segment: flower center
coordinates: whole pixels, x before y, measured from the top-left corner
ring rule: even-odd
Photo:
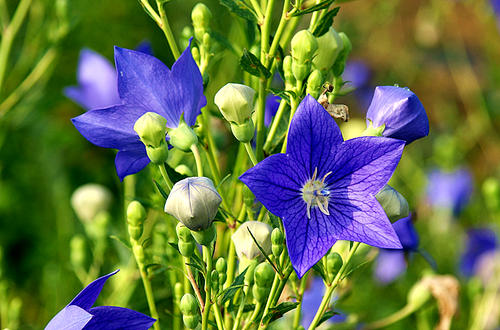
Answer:
[[[330,193],[328,189],[325,185],[325,178],[333,172],[326,173],[324,177],[320,180],[316,180],[317,173],[317,169],[316,167],[312,178],[305,183],[301,190],[303,199],[307,205],[307,216],[309,220],[311,217],[311,207],[317,206],[320,210],[320,211],[326,215],[329,215],[328,205]]]

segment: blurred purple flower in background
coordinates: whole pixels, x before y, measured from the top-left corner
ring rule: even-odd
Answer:
[[[375,197],[392,175],[400,159],[404,146],[404,141],[379,137],[362,137],[344,141],[336,122],[312,96],[308,95],[300,104],[292,120],[289,132],[286,154],[275,154],[265,159],[239,177],[247,185],[261,203],[271,212],[283,220],[290,259],[295,270],[300,277],[325,255],[337,239],[361,242],[374,246],[386,248],[402,248],[399,240],[384,211]]]
[[[468,170],[464,169],[459,169],[449,172],[444,171],[439,169],[435,169],[430,172],[428,176],[427,197],[428,201],[433,207],[451,210],[454,216],[457,217],[469,201],[473,188],[472,176]]]
[[[408,217],[399,220],[392,224],[398,236],[403,247],[403,249],[380,249],[375,268],[375,275],[378,281],[382,283],[389,283],[393,281],[403,273],[407,267],[407,259],[411,253],[417,250],[419,243],[419,236],[413,225],[411,213]]]
[[[49,322],[45,329],[48,330],[58,330],[63,329],[70,330],[91,329],[95,330],[97,329],[116,330],[120,329],[127,330],[144,330],[148,329],[154,324],[156,320],[144,314],[126,308],[111,306],[104,306],[92,307],[97,299],[107,279],[118,272],[117,270],[94,281],[87,286],[65,307]]]
[[[275,116],[280,104],[281,99],[278,95],[269,94],[266,99],[265,110],[265,118],[264,120],[265,126],[269,127],[271,124],[274,117]]]
[[[150,161],[147,155],[145,147],[134,130],[134,125],[138,118],[147,112],[154,112],[164,117],[167,121],[166,127],[173,128],[178,127],[182,116],[187,125],[191,126],[195,124],[197,116],[201,113],[201,108],[206,105],[206,99],[203,93],[203,80],[198,67],[191,54],[190,46],[185,50],[173,65],[171,70],[156,58],[141,52],[115,47],[115,60],[118,74],[118,89],[120,96],[121,104],[102,109],[92,110],[72,119],[74,125],[83,136],[92,143],[101,147],[119,149],[115,161],[118,176],[122,179],[128,175],[136,173],[144,168]]]
[[[427,136],[429,132],[429,122],[424,107],[416,95],[408,89],[392,86],[377,86],[375,90],[372,100],[367,112],[367,126],[370,126],[370,121],[374,128],[380,127],[386,125],[382,135],[386,137],[390,137],[406,141],[408,144],[417,139]]]
[[[352,60],[347,62],[342,76],[343,80],[346,82],[346,86],[349,87],[355,88],[354,95],[357,99],[362,109],[366,109],[369,105],[371,99],[373,95],[373,88],[370,83],[370,81],[372,74],[371,70],[365,62],[361,60]]]
[[[302,299],[302,314],[301,325],[307,329],[311,323],[321,303],[323,297],[325,293],[325,286],[321,277],[314,277],[306,291],[304,293]],[[343,322],[347,319],[347,315],[340,313],[328,319],[325,323],[326,325],[330,325],[334,323],[338,323]]]
[[[495,232],[487,228],[477,228],[475,229],[470,229],[467,233],[467,239],[466,248],[461,257],[460,264],[460,270],[462,274],[468,277],[476,275],[478,270],[478,266],[482,257],[486,256],[489,253],[494,251],[498,245],[498,241]]]

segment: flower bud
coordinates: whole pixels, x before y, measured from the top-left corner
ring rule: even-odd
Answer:
[[[382,189],[376,196],[377,199],[387,215],[390,221],[392,222],[405,217],[409,216],[409,207],[408,203],[404,197],[397,191],[390,186],[386,184]]]
[[[212,18],[212,14],[209,8],[205,4],[201,3],[197,3],[192,10],[191,17],[194,29],[194,34],[196,38],[199,42],[202,42],[204,34],[208,31],[210,31],[210,22]]]
[[[241,124],[239,124],[231,123],[231,130],[235,138],[239,141],[244,143],[249,142],[253,139],[255,131],[254,129],[254,125],[252,120],[250,117],[245,123]]]
[[[107,231],[111,218],[110,214],[107,212],[99,212],[95,217],[92,222],[83,223],[88,236],[92,239],[96,241],[106,241],[108,233]]]
[[[180,309],[183,315],[183,321],[186,327],[190,329],[195,329],[199,323],[200,319],[198,303],[193,295],[187,292],[182,298],[180,302]]]
[[[98,213],[108,210],[112,199],[110,191],[102,185],[90,183],[82,186],[75,190],[71,198],[71,203],[73,208],[79,219],[85,222],[93,221]]]
[[[181,255],[188,258],[192,256],[194,252],[195,246],[196,248],[195,243],[190,230],[181,223],[179,222],[176,227],[176,231],[178,238],[178,245],[179,251]]]
[[[144,145],[149,146],[156,148],[160,146],[165,143],[166,129],[167,120],[160,115],[154,112],[147,112],[138,119],[137,120],[134,125],[134,130],[139,136]]]
[[[330,280],[333,280],[339,271],[343,264],[343,262],[342,258],[339,253],[335,252],[330,252],[327,256],[327,272],[330,278]]]
[[[261,302],[266,300],[270,291],[274,276],[274,270],[270,264],[266,262],[263,262],[256,267],[254,273],[254,285],[252,291],[254,297],[256,301]]]
[[[191,232],[196,242],[201,245],[208,246],[216,239],[216,229],[214,225],[215,224],[211,224],[208,229],[196,231]]]
[[[176,128],[169,130],[170,144],[176,148],[185,152],[189,152],[192,146],[198,144],[198,138],[191,127],[189,127],[182,119],[179,124]]]
[[[316,69],[309,76],[307,80],[307,83],[306,94],[310,94],[312,96],[317,99],[319,97],[323,83],[323,77],[321,71]]]
[[[255,260],[251,260],[245,259],[248,261],[246,266],[245,267],[247,270],[244,277],[244,284],[247,286],[252,285],[254,282],[254,275],[255,269],[258,264],[258,261],[254,259]],[[241,259],[240,262],[241,264]]]
[[[288,90],[292,90],[294,87],[296,83],[295,77],[293,76],[292,67],[293,58],[289,55],[286,55],[284,59],[283,62],[283,67],[285,82],[285,89]]]
[[[315,56],[312,61],[315,67],[320,70],[324,72],[328,71],[333,65],[338,56],[343,48],[343,43],[342,39],[332,26],[330,27],[328,32],[317,38],[318,44],[318,48]]]
[[[342,40],[342,45],[343,45],[342,49],[339,53],[335,62],[332,69],[335,77],[340,77],[344,71],[348,56],[350,53],[352,49],[352,45],[349,39],[345,33],[341,32],[338,34]]]
[[[250,119],[253,112],[253,103],[255,94],[255,90],[245,85],[233,83],[228,83],[217,92],[215,96],[214,101],[220,110],[224,118],[231,123],[242,124],[246,122]]]
[[[264,223],[256,221],[248,221],[241,225],[232,236],[232,239],[235,246],[236,252],[239,258],[245,257],[249,259],[254,259],[261,256],[261,252],[249,232],[250,231],[262,249],[268,254],[271,252],[271,237],[272,227]]]
[[[185,257],[190,258],[193,254],[195,250],[196,246],[197,245],[193,242],[195,241],[188,242],[190,241],[179,241],[178,244],[179,251],[182,256]]]
[[[275,257],[279,258],[284,248],[284,236],[282,231],[278,228],[274,228],[271,235],[272,248],[272,252]]]
[[[209,228],[217,212],[219,206],[222,200],[215,188],[212,181],[208,178],[204,177],[189,177],[178,182],[174,185],[167,199],[165,206],[165,212],[171,214],[187,227],[194,231],[203,230]]]
[[[227,264],[226,260],[222,257],[219,257],[216,263],[215,267],[218,272],[219,276],[219,287],[222,288],[227,278]]]
[[[136,226],[142,226],[143,223],[147,216],[146,211],[140,202],[136,201],[133,201],[128,205],[127,210],[127,221],[129,225]]]
[[[215,294],[217,294],[219,290],[219,275],[218,271],[214,269],[211,273],[211,283],[212,289]]]
[[[85,267],[86,259],[86,243],[84,237],[78,234],[73,236],[70,242],[70,260],[73,267],[77,269]]]
[[[294,78],[298,81],[302,81],[307,78],[311,70],[312,59],[318,47],[318,43],[316,39],[310,31],[306,30],[301,30],[295,34],[291,42],[291,52],[293,60],[292,63],[292,70]]]

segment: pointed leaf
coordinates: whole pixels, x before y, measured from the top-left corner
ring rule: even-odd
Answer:
[[[257,20],[252,10],[241,0],[220,0],[220,3],[226,7],[233,13],[238,16],[246,20],[256,22]]]
[[[338,13],[340,9],[340,7],[336,7],[330,11],[325,15],[323,17],[319,22],[314,29],[313,34],[315,37],[319,37],[326,33],[332,25],[333,23],[334,18]]]
[[[299,304],[299,302],[283,302],[277,306],[269,309],[268,313],[263,319],[261,323],[266,324],[280,318],[286,313],[296,308]]]
[[[242,287],[243,287],[244,282],[244,278],[248,268],[241,273],[237,276],[231,285],[220,294],[221,295],[222,295],[221,305],[233,298],[237,291]]]
[[[319,3],[304,10],[299,10],[295,12],[292,16],[299,16],[303,15],[324,9],[329,7],[335,0],[326,0]]]
[[[240,65],[244,71],[248,72],[252,75],[259,77],[270,78],[271,74],[268,69],[264,67],[264,66],[256,56],[248,51],[249,50],[244,49],[242,57],[240,59]]]

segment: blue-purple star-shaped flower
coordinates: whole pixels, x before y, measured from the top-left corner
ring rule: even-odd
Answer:
[[[399,161],[404,147],[404,141],[380,137],[362,137],[344,141],[339,128],[334,120],[314,98],[309,95],[300,104],[291,122],[286,154],[278,154],[268,157],[240,176],[240,180],[246,184],[264,206],[283,221],[290,260],[299,277],[320,260],[337,240],[347,240],[360,242],[383,248],[402,248],[399,240],[384,211],[374,196],[389,180]]]
[[[494,231],[488,228],[476,228],[474,229],[470,229],[467,233],[467,239],[466,248],[461,257],[460,264],[460,270],[463,275],[470,277],[476,274],[478,270],[478,266],[480,259],[488,253],[494,251],[498,246],[498,241],[497,236]]]
[[[101,291],[103,286],[109,277],[117,273],[118,271],[114,272],[99,278],[91,283],[86,287],[65,307],[49,322],[45,329],[48,330],[57,330],[61,329],[72,330],[90,329],[95,330],[103,329],[110,330],[118,329],[127,330],[145,330],[150,328],[156,320],[144,314],[125,308],[113,306],[104,306],[92,307],[97,299]]]
[[[119,149],[115,161],[118,176],[122,179],[128,175],[136,173],[141,170],[150,162],[143,144],[133,128],[137,119],[147,112],[154,112],[159,114],[167,120],[167,127],[174,128],[178,126],[182,118],[190,126],[194,125],[202,107],[206,106],[206,99],[203,93],[203,80],[200,72],[191,54],[190,46],[185,50],[173,65],[171,70],[160,61],[154,57],[141,52],[115,47],[115,61],[118,74],[118,88],[121,104],[102,109],[92,110],[72,119],[75,126],[84,137],[94,144],[101,147]]]

